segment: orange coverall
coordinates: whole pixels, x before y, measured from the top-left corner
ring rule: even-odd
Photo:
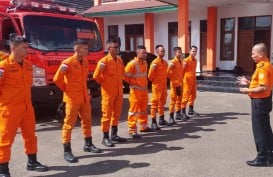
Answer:
[[[25,151],[26,154],[33,154],[37,153],[37,138],[35,134],[35,118],[31,100],[32,73],[33,70],[31,62],[27,60],[23,60],[23,64],[22,66],[16,62],[12,56],[0,62],[0,163],[4,163],[10,161],[11,147],[17,132],[18,128],[20,127],[24,141]]]
[[[183,67],[182,60],[179,59],[175,57],[173,60],[171,60],[167,71],[168,77],[170,80],[171,93],[170,94],[171,98],[169,108],[169,112],[172,113],[175,111],[177,111],[176,112],[181,110],[181,105],[183,89]],[[177,94],[177,90],[175,89],[178,87],[180,87],[180,95]]]
[[[159,116],[163,116],[164,114],[164,105],[166,104],[167,92],[167,69],[168,65],[166,61],[161,59],[157,57],[158,58],[154,59],[150,66],[149,72],[148,74],[148,78],[152,83],[152,88],[151,107],[151,114],[152,118],[156,118],[156,114],[158,111]]]
[[[79,113],[81,120],[82,129],[82,133],[84,137],[91,137],[91,113],[90,96],[88,95],[87,84],[87,77],[89,73],[88,61],[85,59],[82,60],[82,64],[74,55],[68,58],[63,61],[56,73],[53,80],[56,84],[63,92],[63,101],[67,104],[65,109],[66,115],[64,119],[64,124],[62,130],[62,144],[67,143],[71,141],[71,134],[72,130],[75,125]]]
[[[126,65],[125,69],[125,73],[124,80],[129,83],[130,87],[130,93],[129,98],[130,106],[128,114],[128,123],[129,133],[136,133],[137,131],[137,120],[141,126],[140,130],[144,130],[147,129],[148,125],[148,116],[147,112],[148,98],[148,92],[147,87],[148,83],[147,76],[148,66],[146,61],[141,61],[137,58],[135,56],[134,60],[132,60]]]
[[[191,54],[190,56],[184,59],[183,64],[184,71],[183,82],[183,92],[181,108],[186,108],[187,103],[191,106],[195,105],[194,104],[194,100],[196,99],[196,91],[197,87],[196,82],[196,73],[197,59],[192,57]]]
[[[102,109],[101,128],[103,132],[109,132],[110,126],[117,126],[121,113],[123,101],[123,85],[124,67],[123,62],[121,58],[117,56],[115,60],[110,54],[108,54],[99,61],[93,75],[93,79],[97,81],[101,86],[102,105]]]
[[[256,69],[253,75],[250,83],[249,88],[255,88],[261,85],[264,85],[269,86],[269,89],[266,91],[261,92],[257,93],[251,92],[247,94],[252,98],[265,98],[270,96],[273,84],[273,79],[272,74],[273,76],[273,71],[271,63],[268,61],[271,61],[267,58],[263,58],[260,62],[256,64]]]

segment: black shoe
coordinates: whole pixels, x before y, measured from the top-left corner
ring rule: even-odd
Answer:
[[[181,117],[182,117],[181,121],[186,121],[190,119],[190,117],[185,113],[181,113]]]
[[[159,119],[159,125],[163,126],[164,125],[168,125],[168,122],[167,121],[163,119]]]
[[[10,177],[10,174],[0,174],[0,177]]]
[[[10,177],[9,169],[8,165],[10,164],[7,162],[5,163],[0,163],[0,177]]]
[[[176,123],[173,117],[172,117],[169,119],[168,126],[172,126],[172,125],[176,124]]]
[[[267,159],[264,157],[256,157],[255,159],[250,161],[246,161],[247,165],[251,166],[262,167],[267,166]]]
[[[123,138],[117,135],[113,136],[111,136],[111,140],[117,142],[125,142],[128,140],[125,138]]]
[[[84,148],[84,152],[100,153],[102,153],[102,150],[96,147],[96,146],[92,144],[89,146],[85,145]]]
[[[153,129],[149,127],[143,130],[140,130],[140,132],[154,132],[154,129]]]
[[[27,170],[41,172],[47,171],[48,169],[48,167],[44,165],[43,165],[37,161],[33,161],[35,162],[28,162],[27,165]]]
[[[129,133],[129,137],[131,137],[133,139],[141,139],[141,136],[137,133],[133,132],[135,133]]]
[[[190,112],[189,110],[188,115],[193,116],[198,116],[199,114],[193,110],[191,111]]]
[[[112,141],[108,138],[103,138],[102,143],[104,145],[107,147],[114,147],[115,146],[113,142],[112,144]]]
[[[72,153],[73,152],[64,152],[64,159],[69,163],[74,163],[78,162],[78,159],[75,157],[74,156]]]
[[[153,129],[155,131],[161,130],[160,129],[157,124],[158,123],[152,123],[151,125],[151,129]]]

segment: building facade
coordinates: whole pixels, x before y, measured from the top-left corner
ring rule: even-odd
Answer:
[[[188,53],[190,44],[199,47],[198,58],[198,66],[197,71],[233,70],[236,66],[246,73],[250,73],[254,71],[255,65],[251,58],[251,49],[254,44],[260,42],[264,42],[268,47],[268,55],[273,62],[273,55],[271,46],[273,46],[272,33],[273,0],[246,0],[242,1],[232,0],[210,0],[206,1],[192,0],[94,0],[95,6],[84,12],[86,16],[96,18],[104,41],[112,37],[121,37],[121,50],[129,50],[134,51],[137,45],[145,45],[149,52],[154,52],[154,47],[158,44],[163,44],[167,50],[166,58],[171,59],[173,55],[172,48],[175,46],[181,46],[184,53]]]

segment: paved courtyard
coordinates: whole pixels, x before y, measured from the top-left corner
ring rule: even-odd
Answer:
[[[245,160],[252,160],[256,154],[251,128],[250,109],[250,99],[245,95],[239,94],[208,92],[198,92],[195,109],[200,113],[200,117],[195,117],[187,122],[178,122],[178,124],[172,127],[165,127],[159,132],[148,133],[142,134],[142,139],[138,140],[128,140],[128,142],[123,144],[118,144],[113,148],[107,148],[101,145],[102,135],[100,128],[100,98],[93,99],[93,140],[95,145],[103,149],[105,153],[99,154],[95,154],[83,152],[83,140],[80,127],[78,123],[73,132],[72,137],[72,147],[74,155],[79,158],[79,162],[72,164],[66,163],[63,158],[63,148],[61,142],[61,123],[52,119],[52,116],[42,120],[37,123],[37,131],[39,151],[38,156],[39,161],[49,166],[50,171],[41,173],[35,172],[30,172],[25,169],[26,160],[20,131],[15,140],[12,151],[12,159],[10,163],[10,169],[12,177],[36,177],[40,176],[49,177],[81,177],[85,176],[130,177],[237,177],[271,177],[273,174],[273,167],[250,167],[245,164]],[[127,126],[126,122],[128,107],[128,95],[124,96],[124,107],[119,128],[119,136],[128,137]],[[166,117],[168,117],[168,107],[166,104]]]

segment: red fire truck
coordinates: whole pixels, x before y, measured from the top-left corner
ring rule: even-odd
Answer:
[[[92,73],[96,66],[98,60],[104,56],[102,43],[98,29],[94,21],[76,14],[76,8],[71,4],[61,2],[54,0],[0,0],[0,50],[9,50],[9,33],[16,33],[25,36],[29,42],[28,59],[33,63],[33,76],[32,99],[34,105],[43,104],[41,103],[57,104],[61,102],[62,94],[61,92],[53,82],[53,77],[62,60],[72,55],[73,53],[73,41],[79,38],[83,38],[89,41],[89,54],[87,58],[89,62],[90,76],[87,81],[89,90],[93,97],[100,95],[99,85],[92,79]]]

